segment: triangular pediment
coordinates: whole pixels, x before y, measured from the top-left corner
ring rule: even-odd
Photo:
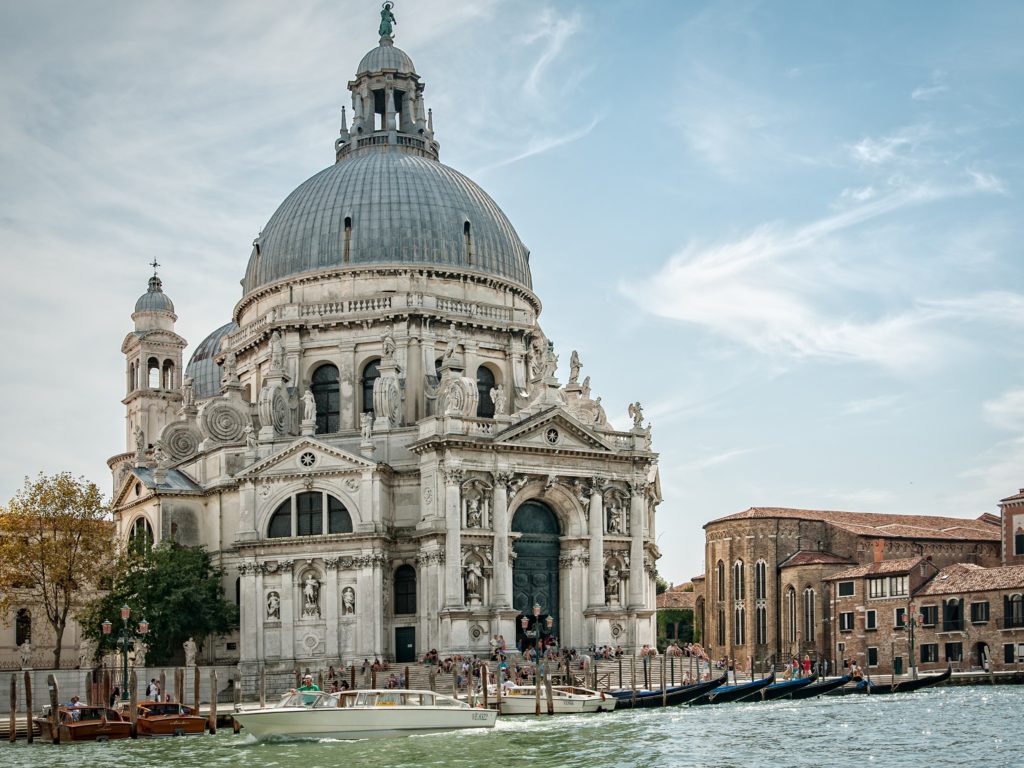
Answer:
[[[331,473],[360,472],[377,467],[377,463],[309,437],[302,437],[280,451],[258,462],[238,473],[236,477],[240,479],[256,477],[275,476],[314,472],[318,474]]]
[[[592,452],[613,453],[613,449],[603,438],[562,409],[556,406],[510,426],[494,436],[494,444],[510,444],[555,450],[583,450]]]

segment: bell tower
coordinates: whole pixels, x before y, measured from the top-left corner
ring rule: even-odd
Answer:
[[[126,408],[126,450],[136,452],[138,460],[153,446],[165,425],[175,419],[182,402],[182,354],[187,342],[173,330],[177,319],[172,301],[162,290],[162,282],[155,269],[160,265],[153,261],[154,272],[148,283],[148,290],[137,300],[133,314],[134,330],[127,335],[122,344],[122,350],[126,360],[126,396],[122,401]]]

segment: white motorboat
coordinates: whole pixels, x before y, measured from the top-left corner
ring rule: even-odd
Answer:
[[[575,686],[557,686],[552,686],[552,701],[555,714],[584,713],[615,710],[616,699],[612,696],[593,690]],[[536,714],[536,686],[506,686],[502,689],[501,708],[502,715]],[[540,714],[547,714],[547,702],[546,693],[542,685],[540,693]]]
[[[491,728],[496,724],[497,711],[474,707],[453,697],[429,691],[398,689],[381,689],[332,693],[313,691],[289,691],[276,706],[258,709],[239,709],[232,716],[258,740],[275,739],[318,739],[322,738],[357,739],[439,732],[471,728]]]

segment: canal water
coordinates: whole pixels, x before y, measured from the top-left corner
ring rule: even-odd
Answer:
[[[539,768],[631,768],[682,767],[732,768],[762,766],[832,768],[875,766],[890,768],[994,767],[1009,768],[1024,766],[1024,686],[942,688],[907,695],[825,697],[816,700],[626,711],[577,716],[505,718],[492,731],[453,733],[364,741],[257,743],[243,733],[234,736],[229,728],[211,736],[54,746],[46,744],[0,745],[0,767],[9,768],[124,766],[204,767],[243,765],[247,768],[431,768],[488,768],[528,766]]]

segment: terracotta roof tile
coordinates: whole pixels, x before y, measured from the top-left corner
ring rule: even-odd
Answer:
[[[705,527],[722,522],[746,519],[788,519],[815,520],[829,523],[839,528],[861,536],[903,539],[937,539],[983,541],[1000,541],[1000,527],[985,519],[971,519],[924,515],[910,515],[762,507],[752,507],[747,510],[711,521]]]
[[[1024,590],[1024,565],[986,568],[972,564],[961,563],[944,567],[918,594],[927,595],[953,594],[995,590]]]
[[[830,581],[834,580],[858,578],[876,575],[881,575],[907,573],[919,564],[925,557],[913,557],[872,562],[839,572],[823,580]]]
[[[685,592],[674,589],[657,595],[657,609],[694,609],[696,600],[696,594],[691,591]]]

